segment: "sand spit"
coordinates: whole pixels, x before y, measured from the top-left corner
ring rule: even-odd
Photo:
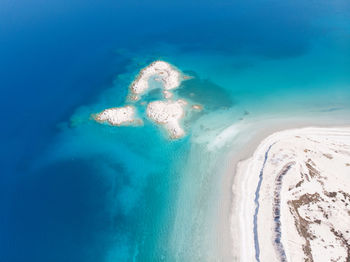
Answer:
[[[180,72],[168,63],[164,61],[155,61],[148,66],[141,70],[138,76],[133,82],[130,87],[131,94],[130,96],[132,100],[139,100],[141,95],[146,92],[147,89],[149,89],[149,81],[151,77],[155,77],[155,80],[161,81],[166,92],[164,95],[166,98],[170,98],[171,94],[169,91],[179,86],[181,82],[180,78],[181,76]]]
[[[97,122],[102,122],[102,123],[106,122],[114,126],[128,125],[143,122],[139,119],[135,119],[135,109],[133,106],[127,105],[129,106],[110,108],[102,111],[102,112],[95,115],[94,118]]]
[[[148,104],[146,112],[148,117],[153,121],[158,124],[162,125],[168,132],[171,138],[176,139],[184,136],[185,133],[179,122],[184,115],[184,107],[188,103],[182,99],[175,101],[163,101],[161,100],[152,102]]]
[[[239,243],[240,261],[350,261],[350,128],[303,128],[284,131],[275,133],[262,141],[252,157],[238,164],[233,187],[236,207],[232,220],[239,223],[231,226],[239,227],[238,235],[233,236],[234,243]]]

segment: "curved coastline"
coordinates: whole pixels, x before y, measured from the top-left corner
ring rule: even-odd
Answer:
[[[234,197],[231,218],[231,230],[234,252],[238,261],[300,261],[304,259],[308,261],[317,261],[322,256],[328,259],[338,259],[343,262],[349,260],[349,232],[345,228],[350,227],[349,223],[339,222],[334,213],[350,216],[350,211],[346,212],[349,192],[345,190],[350,183],[349,179],[339,185],[335,182],[334,177],[339,180],[346,180],[345,173],[350,171],[350,150],[350,128],[348,126],[335,128],[315,127],[311,128],[289,129],[274,133],[263,140],[256,149],[252,157],[238,162],[232,188]],[[344,196],[342,200],[335,199],[333,191]],[[335,175],[332,170],[335,166],[339,172]],[[324,213],[320,219],[319,212]],[[259,181],[259,174],[262,175]]]
[[[260,143],[272,134],[288,129],[316,126],[320,127],[349,125],[343,114],[349,113],[344,111],[340,116],[338,111],[328,114],[290,115],[278,113],[274,115],[263,113],[259,115],[249,115],[220,130],[215,129],[219,122],[216,114],[202,119],[193,127],[193,131],[197,136],[191,136],[191,144],[190,157],[184,166],[182,186],[178,194],[179,198],[173,207],[176,212],[174,219],[174,227],[170,236],[170,251],[175,260],[190,261],[256,261],[254,244],[253,221],[255,206],[254,200],[259,172],[253,173],[257,176],[244,176],[234,172],[236,168],[253,172],[260,170],[263,165],[263,156],[252,167],[247,159],[251,157]],[[204,120],[213,126],[213,133],[207,132],[198,133]],[[271,229],[271,239],[279,237],[278,233],[274,231],[278,226]],[[266,210],[264,202],[260,198],[261,204],[259,212]],[[265,225],[261,225],[257,218],[257,230],[263,229]],[[263,233],[259,232],[259,240],[264,245]],[[281,172],[281,179],[288,175],[290,170],[285,173]],[[284,256],[283,250],[280,248],[280,257]],[[244,215],[237,216],[241,209]],[[275,189],[279,192],[279,187],[277,183]],[[267,261],[263,256],[259,261]],[[274,211],[271,207],[271,219]],[[264,256],[264,247],[260,251]],[[260,156],[266,152],[265,147]],[[250,208],[243,208],[247,204]],[[242,234],[242,232],[249,232],[249,234]],[[241,249],[245,251],[242,256]],[[283,219],[280,226],[284,225]],[[266,197],[263,193],[260,197]]]
[[[206,261],[266,261],[266,251],[272,248],[265,248],[262,240],[264,227],[261,223],[261,213],[266,213],[263,188],[265,173],[265,165],[269,158],[269,149],[261,152],[260,156],[265,155],[252,164],[249,160],[241,161],[251,154],[253,148],[267,135],[276,131],[297,126],[307,126],[325,123],[323,116],[328,119],[330,115],[336,115],[339,111],[322,112],[322,120],[318,111],[307,111],[318,116],[317,120],[310,121],[310,116],[302,118],[293,112],[294,118],[289,115],[281,113],[274,115],[267,112],[261,114],[253,113],[246,114],[242,117],[235,120],[233,125],[227,127],[236,112],[227,110],[219,112],[212,112],[192,125],[197,127],[191,138],[191,150],[192,160],[185,161],[183,189],[180,190],[178,203],[174,209],[173,233],[169,235],[169,257],[173,257],[179,260],[191,261],[200,259]],[[135,93],[129,88],[129,98],[124,101],[130,104],[123,107],[109,108],[96,115],[95,121],[117,126],[135,124],[138,106],[145,106],[144,119],[149,120],[167,131],[170,139],[177,139],[186,136],[185,130],[182,126],[182,119],[188,110],[200,111],[204,107],[184,100],[171,92],[171,88],[166,87],[167,73],[151,75],[152,80],[161,81],[163,99],[154,101],[144,101],[142,95],[149,89],[148,82],[149,78],[143,80],[140,90]],[[273,247],[275,255],[270,261],[280,261],[287,257],[282,240],[283,223],[280,212],[282,180],[289,170],[290,166],[280,173],[281,183],[274,184],[273,202],[277,204],[271,208],[271,220],[276,222],[271,226],[270,239],[274,239],[275,243]],[[248,170],[254,174],[260,169],[261,179],[257,182],[254,176],[242,179],[242,175],[237,174],[233,178],[232,171],[237,164],[239,170]],[[219,115],[226,115],[228,122],[224,122]],[[144,72],[144,68],[133,84],[139,80]],[[241,210],[243,214],[231,219],[231,214],[240,214]],[[137,93],[139,97],[135,100],[130,98]],[[233,195],[230,187],[233,185],[234,190]],[[203,122],[208,128],[202,128]],[[229,174],[225,175],[225,170],[229,170]],[[244,180],[237,183],[238,178]],[[172,66],[165,62],[160,63]],[[256,187],[251,186],[257,183]],[[234,148],[232,153],[230,148]],[[231,228],[231,232],[226,229]]]

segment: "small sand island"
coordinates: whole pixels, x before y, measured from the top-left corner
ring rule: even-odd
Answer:
[[[236,196],[233,213],[232,222],[240,230],[233,236],[234,243],[239,245],[240,261],[334,261],[345,262],[350,261],[350,128],[306,128],[279,132],[270,136],[263,141],[250,159],[240,162],[238,166],[233,187],[233,191]]]
[[[95,120],[102,123],[106,122],[114,126],[128,125],[136,123],[141,121],[140,119],[136,119],[135,116],[136,109],[132,106],[125,106],[123,107],[111,108],[104,110],[100,113],[97,114],[93,116]]]
[[[152,89],[150,82],[150,79],[161,82],[162,86],[162,90],[163,100],[152,101],[148,103],[145,101],[141,101],[139,105],[146,106],[146,113],[145,117],[152,122],[164,128],[168,132],[170,139],[178,139],[185,136],[185,131],[181,124],[181,119],[186,115],[187,101],[180,97],[174,98],[174,94],[172,90],[178,87],[185,78],[175,67],[164,61],[155,61],[140,71],[140,72],[129,88],[130,92],[129,97],[129,103],[136,103],[133,106],[129,105],[107,109],[93,116],[96,121],[102,123],[107,123],[114,126],[123,126],[143,123],[142,119],[136,119],[137,103],[134,102],[141,100],[146,91]],[[203,106],[196,104],[187,108],[197,111],[201,111]]]
[[[167,99],[172,97],[172,93],[169,90],[175,89],[180,85],[181,81],[181,76],[180,72],[167,62],[161,61],[155,61],[145,68],[141,70],[137,77],[133,82],[130,87],[131,94],[130,96],[131,100],[139,100],[141,95],[145,93],[150,87],[149,80],[153,77],[158,81],[162,82],[164,90],[163,93],[165,98]]]
[[[186,134],[185,133],[179,122],[184,115],[184,111],[183,107],[188,103],[183,100],[178,100],[176,101],[155,101],[148,104],[147,109],[147,116],[153,121],[158,124],[163,125],[170,135],[170,137],[174,139],[182,137]]]

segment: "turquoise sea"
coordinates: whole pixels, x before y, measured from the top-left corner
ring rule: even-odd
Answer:
[[[225,177],[228,152],[234,150],[236,142],[231,136],[221,142],[219,134],[232,125],[252,119],[264,124],[264,118],[279,117],[323,119],[322,125],[350,123],[350,4],[348,0],[293,1],[289,0],[213,1],[98,1],[5,1],[0,2],[0,108],[3,115],[1,123],[0,172],[0,262],[28,261],[32,262],[79,261],[85,262],[146,261],[232,261],[229,221],[230,207],[230,178]],[[90,116],[106,108],[125,105],[128,87],[141,69],[153,61],[159,59],[170,62],[184,73],[195,77],[182,83],[175,94],[203,105],[204,111],[186,116],[183,123],[187,136],[179,140],[169,140],[164,132],[146,119],[141,127],[114,127],[96,123]],[[241,146],[250,141],[241,134]],[[150,101],[157,98],[156,93],[145,98]]]

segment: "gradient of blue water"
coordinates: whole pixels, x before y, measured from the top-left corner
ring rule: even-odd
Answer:
[[[74,1],[5,1],[0,2],[0,109],[2,113],[0,159],[1,168],[0,183],[0,261],[131,261],[133,257],[138,261],[171,260],[165,237],[171,226],[170,217],[176,212],[169,207],[174,199],[181,175],[173,164],[179,152],[185,156],[189,149],[188,139],[169,145],[157,129],[150,125],[146,126],[145,133],[129,129],[115,130],[89,122],[88,115],[109,106],[123,103],[127,85],[141,67],[156,58],[167,58],[179,67],[197,72],[202,81],[193,85],[207,88],[207,99],[203,98],[213,109],[237,103],[244,99],[259,98],[272,92],[289,90],[290,95],[302,91],[306,93],[321,93],[333,88],[332,83],[339,85],[331,100],[349,98],[350,74],[349,1],[223,1],[150,1]],[[312,59],[297,69],[292,62],[313,52],[319,43],[325,43]],[[254,71],[257,61],[278,64],[261,73]],[[213,89],[220,93],[219,102],[208,99],[213,96]],[[243,62],[229,59],[238,56],[251,57]],[[286,63],[285,71],[278,71],[279,62]],[[113,85],[113,90],[101,97],[97,97]],[[315,67],[313,73],[302,74]],[[319,89],[312,83],[320,83]]]

